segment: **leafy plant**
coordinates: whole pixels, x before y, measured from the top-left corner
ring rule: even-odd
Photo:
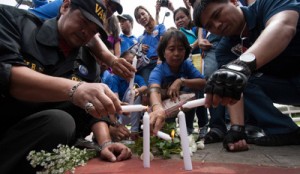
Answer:
[[[181,150],[181,148],[180,141],[178,137],[174,137],[173,141],[167,141],[159,138],[155,136],[151,136],[150,139],[150,150],[154,156],[162,156],[162,158],[166,159],[171,158],[171,154],[179,154]],[[137,155],[141,155],[143,151],[143,139],[144,138],[140,137],[135,141],[135,144],[127,145],[133,152],[139,154]],[[164,132],[170,134],[172,130],[176,131],[176,124],[174,123],[168,123],[170,124],[165,124],[162,130],[160,130]],[[176,132],[175,131],[175,136],[176,134]]]

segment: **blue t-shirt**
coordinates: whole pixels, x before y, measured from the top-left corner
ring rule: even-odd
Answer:
[[[113,80],[112,86],[111,90],[115,93],[118,93],[120,99],[122,99],[123,98],[125,93],[129,86],[129,82],[128,82],[123,78],[119,76],[115,75],[112,76]],[[135,76],[134,83],[138,85],[139,87],[146,86],[146,84],[142,76],[136,74]]]
[[[132,46],[138,42],[138,39],[133,35],[129,36],[129,37],[123,34],[120,35],[121,41],[121,54],[126,51]]]
[[[254,2],[254,3],[247,7],[240,7],[244,15],[246,20],[249,33],[248,38],[244,44],[248,47],[252,45],[259,36],[264,29],[267,22],[272,16],[282,11],[289,10],[300,11],[300,3],[297,2],[297,0],[258,0]],[[297,30],[296,34],[286,49],[276,58],[258,70],[266,74],[282,77],[292,76],[296,74],[300,74],[300,67],[299,69],[300,61],[300,31],[300,24],[298,19]],[[237,58],[237,55],[233,54],[231,50],[234,46],[241,42],[240,37],[223,37],[219,44],[217,49],[216,54],[217,59],[220,66],[227,63],[232,60]],[[277,40],[273,41],[281,42]],[[276,39],[276,36],[273,38]]]
[[[106,84],[106,86],[107,84],[109,88],[112,88],[113,80],[113,74],[112,74],[107,70],[105,70],[102,75],[101,78],[101,82]]]
[[[179,73],[177,74],[172,73],[169,66],[166,62],[167,61],[163,61],[163,63],[157,65],[152,71],[149,78],[149,85],[155,84],[159,84],[160,85],[162,89],[166,89],[177,79],[183,77],[187,79],[201,78],[205,78],[204,77],[200,72],[200,71],[195,68],[191,61],[187,60],[185,60],[182,64],[180,68]]]
[[[160,40],[160,37],[165,33],[166,29],[164,25],[165,24],[159,24],[155,26],[153,32],[150,34],[145,31],[138,39],[138,41],[149,46],[148,52],[147,53],[147,57],[149,58],[153,57],[157,57],[158,56],[156,50]]]
[[[28,9],[29,11],[41,19],[44,20],[58,16],[60,8],[63,2],[63,0],[56,0],[54,1],[49,3],[41,6],[37,8]]]

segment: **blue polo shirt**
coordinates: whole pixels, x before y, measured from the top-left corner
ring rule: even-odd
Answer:
[[[296,0],[276,0],[272,1],[268,0],[257,0],[251,5],[247,7],[241,7],[241,9],[244,14],[249,32],[248,40],[246,44],[251,46],[259,36],[264,29],[267,22],[272,16],[282,11],[289,10],[300,11],[300,3]],[[300,24],[298,19],[297,31],[296,34],[286,49],[276,58],[258,70],[259,71],[266,74],[282,77],[292,76],[296,74],[300,74],[300,67],[299,69],[300,61]],[[239,37],[224,37],[219,44],[216,52],[216,56],[220,65],[224,64],[233,59],[238,57],[231,52],[232,47],[241,42]],[[276,40],[276,36],[274,36],[274,41],[281,41]]]
[[[138,42],[138,40],[134,35],[128,36],[127,36],[123,34],[120,35],[121,41],[121,54],[125,51],[127,50],[132,46]]]
[[[187,79],[201,78],[205,78],[204,77],[200,72],[200,71],[195,68],[191,61],[187,60],[185,60],[180,67],[179,73],[177,74],[172,73],[169,66],[166,62],[167,61],[163,61],[163,63],[157,65],[152,71],[149,78],[149,85],[155,84],[159,84],[160,85],[162,89],[166,89],[177,79],[183,77]]]
[[[118,93],[120,99],[122,99],[123,98],[125,93],[129,86],[129,82],[128,82],[123,78],[119,76],[115,75],[112,76],[113,80],[113,81],[111,89],[114,93]],[[142,76],[136,74],[135,76],[134,83],[138,85],[139,87],[146,86],[146,84]]]
[[[138,41],[149,46],[148,52],[147,53],[147,57],[149,58],[156,57],[158,56],[156,50],[160,40],[160,37],[165,33],[166,29],[164,25],[165,24],[160,24],[156,25],[152,33],[150,34],[145,31],[144,32],[138,39]]]

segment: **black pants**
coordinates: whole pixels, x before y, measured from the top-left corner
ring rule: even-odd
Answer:
[[[7,131],[5,132],[4,136],[1,136],[0,143],[0,173],[3,174],[31,173],[35,173],[35,170],[30,166],[29,161],[26,160],[26,157],[31,150],[41,151],[39,150],[51,151],[56,148],[58,144],[70,144],[74,140],[75,130],[75,122],[71,115],[64,111],[56,109],[52,109],[39,112],[31,115],[25,118],[17,123]]]

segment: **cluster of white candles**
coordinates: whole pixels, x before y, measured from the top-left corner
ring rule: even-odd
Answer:
[[[142,125],[143,133],[143,164],[145,168],[150,168],[150,120],[148,112],[145,110],[147,110],[147,106],[139,105],[126,105],[122,107],[123,112],[133,112],[146,111],[144,114],[143,119],[143,127]],[[185,170],[192,170],[192,162],[190,154],[189,146],[189,142],[187,132],[186,121],[184,112],[180,110],[177,116],[179,121],[180,135],[181,141],[181,145],[183,152],[183,156],[184,166]],[[188,108],[188,109],[197,107],[205,105],[204,104],[205,100],[203,97],[202,99],[198,99],[191,101],[188,102],[183,105],[182,106],[183,109]],[[166,140],[171,140],[171,139],[170,135],[160,131],[159,130],[156,136]]]

